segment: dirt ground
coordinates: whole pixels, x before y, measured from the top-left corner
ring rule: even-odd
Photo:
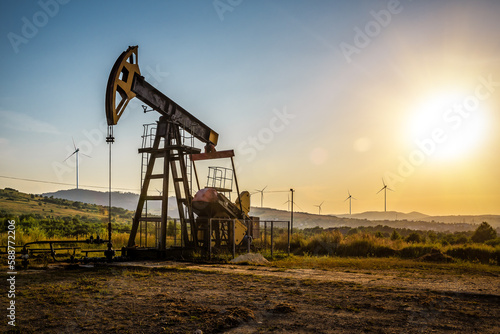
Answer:
[[[19,272],[16,281],[16,330],[20,333],[273,333],[425,333],[433,332],[500,333],[500,277],[493,273],[463,275],[451,274],[428,274],[424,272],[407,273],[394,270],[379,270],[367,272],[342,269],[325,270],[309,269],[287,269],[272,267],[241,265],[201,265],[172,262],[137,262],[112,265],[91,266],[69,269],[54,267]]]

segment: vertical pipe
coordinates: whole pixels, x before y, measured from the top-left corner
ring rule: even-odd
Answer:
[[[290,235],[291,237],[290,228],[290,224],[291,226],[290,222],[288,222],[287,231],[287,252],[289,257],[290,253]]]
[[[108,126],[108,136],[106,137],[106,141],[109,145],[109,182],[108,197],[109,201],[108,214],[108,238],[107,251],[105,251],[105,255],[107,259],[107,261],[111,261],[115,251],[112,250],[112,233],[111,214],[112,202],[111,195],[112,173],[112,145],[114,141],[113,132],[113,126]],[[78,159],[78,151],[77,153],[77,161]],[[77,189],[78,187],[78,181],[77,182]],[[78,167],[78,161],[77,163],[77,169]],[[78,168],[77,170],[77,176],[78,174]],[[78,179],[78,175],[77,178]]]
[[[171,144],[171,135],[172,129],[171,124],[167,124],[163,147],[164,151],[163,160],[163,174],[162,197],[161,219],[160,232],[160,251],[162,252],[166,250],[167,221],[168,215],[168,202],[169,180],[169,170],[170,154],[171,150],[165,147]]]

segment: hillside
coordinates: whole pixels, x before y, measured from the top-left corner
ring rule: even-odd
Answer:
[[[404,228],[416,230],[430,230],[446,232],[447,231],[454,232],[474,230],[477,226],[467,223],[454,222],[450,223],[417,220],[415,221],[402,219],[400,220],[392,220],[384,219],[376,220],[349,218],[339,216],[325,215],[320,215],[298,212],[294,212],[294,228],[302,229],[307,228],[320,227],[324,228],[346,226],[351,227],[384,225],[394,228]],[[260,217],[261,220],[290,220],[290,212],[282,210],[278,210],[269,208],[252,208],[251,214]]]
[[[7,188],[5,189],[0,189],[0,213],[4,216],[19,216],[23,215],[41,218],[79,218],[83,220],[96,221],[108,221],[108,207],[100,205],[85,203],[63,199],[53,198],[45,196],[23,193],[13,189]],[[112,207],[112,220],[119,223],[130,223],[132,218],[133,212],[122,208]]]
[[[104,192],[84,189],[72,189],[68,190],[62,190],[55,192],[41,194],[44,196],[64,199],[74,201],[105,206],[108,206],[109,202],[109,197],[108,192]],[[139,195],[131,192],[112,192],[111,200],[112,206],[119,207],[132,211],[136,211],[137,204],[139,199]],[[175,197],[169,197],[169,208],[168,215],[174,218],[178,218],[178,213],[176,207],[176,202]],[[148,202],[148,212],[155,214],[159,214],[161,209],[160,203],[157,201]]]
[[[351,215],[338,215],[339,217],[360,219],[375,220],[422,220],[428,217],[427,215],[417,212],[404,213],[400,212],[392,211],[383,212],[373,211],[368,211],[366,212],[353,214]]]
[[[475,215],[459,216],[455,215],[445,216],[431,216],[417,212],[404,213],[395,211],[385,212],[370,211],[351,215],[321,215],[297,212],[294,213],[294,228],[349,226],[351,227],[383,225],[394,227],[443,231],[465,231],[472,230],[479,224],[484,221],[496,228],[500,228],[500,215]],[[73,189],[43,194],[50,197],[59,198],[86,203],[107,206],[109,193],[82,189]],[[262,208],[252,207],[250,214],[258,217],[262,220],[290,220],[290,212],[269,208]],[[121,207],[131,211],[135,210],[139,196],[133,193],[112,192],[112,206]],[[178,214],[174,197],[169,197],[169,217],[177,218]],[[159,213],[159,203],[155,206],[150,205],[148,209],[152,213]]]

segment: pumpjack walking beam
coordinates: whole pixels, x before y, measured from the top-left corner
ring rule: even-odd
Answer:
[[[106,95],[106,112],[108,125],[116,125],[123,112],[131,99],[136,97],[156,111],[177,123],[185,130],[206,144],[210,143],[216,147],[218,140],[218,134],[206,125],[161,92],[145,81],[144,77],[141,76],[137,60],[138,46],[130,46],[128,50],[122,53],[115,63],[112,70],[108,81]],[[119,94],[120,100],[117,99]]]
[[[136,234],[141,221],[161,221],[161,228],[159,246],[160,251],[166,249],[166,238],[169,180],[171,171],[173,184],[176,195],[179,214],[183,228],[183,241],[185,246],[196,245],[197,234],[195,230],[194,217],[191,202],[192,198],[190,192],[185,163],[186,157],[194,153],[200,153],[199,149],[181,145],[180,129],[185,130],[210,148],[216,146],[218,139],[218,134],[169,98],[145,81],[144,77],[141,76],[138,64],[138,46],[131,46],[117,58],[109,77],[106,92],[106,113],[108,125],[116,125],[131,99],[136,97],[161,114],[154,142],[152,147],[140,149],[139,153],[150,153],[150,158],[137,207],[129,240],[128,247],[134,247]],[[142,215],[144,204],[148,200],[162,200],[161,217],[146,217]],[[163,189],[162,196],[148,196],[148,190],[151,179],[159,179],[163,179]],[[163,159],[163,174],[153,174],[154,166],[157,159]],[[188,237],[187,222],[190,226],[191,241]],[[183,206],[187,209],[187,216],[185,215]]]

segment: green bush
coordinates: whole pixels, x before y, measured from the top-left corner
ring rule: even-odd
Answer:
[[[433,253],[435,252],[439,252],[439,249],[435,246],[433,245],[415,244],[403,248],[398,252],[399,256],[403,258],[418,258],[427,254]]]
[[[471,240],[477,243],[482,243],[496,238],[497,234],[495,230],[487,222],[483,222],[475,231],[471,238]]]
[[[398,230],[393,230],[392,235],[391,233],[390,239],[394,241],[401,239],[401,235],[396,231]]]
[[[472,244],[474,245],[459,246],[455,246],[446,250],[446,254],[455,258],[461,259],[466,261],[477,262],[488,264],[500,264],[500,247],[494,247],[486,245],[482,245]]]
[[[313,236],[305,246],[301,249],[301,253],[309,253],[313,255],[334,255],[338,246],[343,239],[343,235],[338,231],[329,231]]]
[[[290,241],[290,250],[291,252],[295,252],[301,249],[305,246],[307,242],[306,239],[303,234],[299,233],[296,233],[292,235]]]
[[[396,251],[390,247],[382,244],[377,241],[374,237],[365,235],[361,238],[339,245],[337,252],[337,255],[341,256],[354,257],[385,257],[394,256],[396,253]]]
[[[491,246],[496,247],[494,246],[499,246],[500,244],[500,239],[498,236],[497,238],[486,241],[485,244]]]
[[[406,239],[407,242],[414,243],[418,243],[422,242],[422,239],[419,233],[415,232],[412,232]]]

